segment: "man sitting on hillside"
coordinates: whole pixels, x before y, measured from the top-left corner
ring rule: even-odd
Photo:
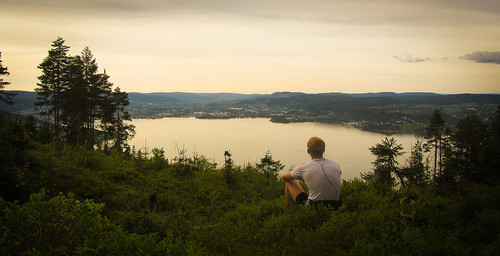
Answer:
[[[336,162],[323,158],[323,154],[325,150],[325,143],[320,137],[311,137],[307,143],[307,154],[308,152],[312,160],[302,164],[291,171],[282,175],[282,179],[286,181],[285,192],[285,198],[288,204],[321,204],[333,207],[337,209],[340,205],[341,172],[340,167]],[[304,180],[309,190],[309,195],[304,191],[297,180]]]

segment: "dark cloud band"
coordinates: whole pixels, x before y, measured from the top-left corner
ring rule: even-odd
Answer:
[[[464,59],[473,61],[479,63],[487,63],[500,64],[500,51],[491,52],[485,51],[476,51],[478,52],[469,53],[462,57]]]

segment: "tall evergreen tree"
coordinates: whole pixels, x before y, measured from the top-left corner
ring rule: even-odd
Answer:
[[[66,125],[67,135],[71,142],[78,144],[86,143],[88,147],[94,146],[95,126],[96,122],[102,117],[103,113],[102,109],[107,97],[111,94],[111,88],[112,84],[108,81],[109,76],[105,73],[98,73],[98,66],[94,57],[88,47],[85,47],[81,54],[71,58],[68,75],[69,83],[63,94],[63,119]]]
[[[443,159],[446,148],[449,144],[449,134],[450,132],[443,119],[439,110],[434,110],[433,116],[430,120],[429,125],[426,129],[426,134],[425,136],[426,142],[424,145],[427,151],[432,151],[434,155],[433,160],[434,167],[433,172],[433,179],[442,174],[443,164]]]
[[[128,95],[126,92],[122,92],[118,86],[109,96],[105,102],[103,110],[103,115],[101,121],[101,127],[104,131],[107,138],[112,140],[112,147],[116,149],[117,151],[122,152],[129,149],[128,147],[127,140],[131,138],[135,135],[134,125],[127,123],[127,121],[131,121],[130,115],[125,109],[129,104]]]
[[[70,47],[65,45],[64,38],[58,37],[52,44],[52,49],[48,50],[48,55],[38,67],[38,68],[42,70],[42,75],[38,77],[39,81],[35,90],[38,94],[35,105],[43,108],[40,114],[44,115],[51,116],[53,120],[54,127],[57,134],[61,124],[60,118],[62,101],[62,93],[68,85],[68,66],[70,62],[70,59],[67,53]]]
[[[61,121],[64,126],[66,141],[71,144],[80,146],[85,138],[84,133],[84,125],[88,115],[86,105],[89,96],[83,73],[83,65],[80,56],[75,56],[70,58],[70,61],[67,68],[68,72],[66,78],[68,82],[67,86],[61,93]]]
[[[85,120],[85,128],[87,140],[92,143],[94,139],[95,124],[103,116],[103,102],[111,92],[112,83],[109,82],[109,77],[104,69],[104,73],[98,73],[98,66],[95,58],[88,47],[85,47],[81,54],[80,59],[82,66],[83,76],[87,95],[88,95],[85,105],[87,116],[87,120]]]
[[[16,95],[15,93],[8,92],[4,91],[5,87],[5,86],[10,84],[11,83],[3,80],[5,79],[1,78],[0,79],[0,102],[3,102],[10,105],[13,104],[12,97]],[[0,51],[0,76],[4,76],[4,75],[8,76],[10,74],[8,71],[7,67],[2,66],[1,53]]]
[[[71,56],[67,54],[69,46],[64,45],[63,38],[58,38],[52,45],[48,55],[38,67],[42,71],[42,75],[37,78],[41,81],[36,89],[38,93],[36,105],[42,107],[41,114],[48,115],[52,118],[57,134],[60,128],[64,126],[66,141],[72,144],[81,145],[85,144],[91,149],[94,145],[96,126],[99,123],[107,139],[112,140],[113,147],[120,151],[127,148],[126,141],[134,135],[134,126],[126,123],[132,119],[125,109],[129,103],[127,93],[121,92],[119,88],[112,91],[113,84],[109,82],[109,76],[105,73],[98,73],[98,65],[88,46],[84,48],[81,55]]]
[[[500,105],[497,105],[496,115],[492,121],[489,131],[489,136],[481,150],[480,159],[481,164],[484,172],[481,176],[483,181],[493,184],[500,182]]]
[[[94,141],[95,134],[94,134],[97,122],[103,117],[104,113],[103,109],[105,104],[106,99],[111,93],[113,84],[109,80],[109,76],[104,69],[104,73],[98,73],[92,72],[95,68],[97,72],[97,64],[95,64],[95,59],[90,58],[88,57],[92,56],[89,49],[88,54],[87,52],[82,56],[85,62],[89,68],[89,72],[86,79],[87,79],[89,86],[89,95],[90,95],[87,107],[88,108],[89,118],[87,122],[86,130],[88,131],[87,136],[89,141],[92,142]]]
[[[423,143],[421,140],[417,140],[417,142],[412,146],[410,154],[409,163],[408,167],[403,168],[402,173],[407,182],[408,187],[414,187],[423,185],[427,184],[428,180],[428,176],[427,169],[428,171],[428,166],[424,158],[424,152]]]
[[[458,169],[461,171],[460,176],[470,180],[479,180],[481,171],[480,160],[480,154],[481,148],[486,140],[487,136],[487,127],[477,115],[471,115],[459,120],[456,130],[453,134],[453,143],[455,147],[455,154],[454,154],[456,163],[460,165]]]

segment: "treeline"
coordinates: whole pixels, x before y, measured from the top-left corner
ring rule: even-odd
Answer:
[[[66,45],[64,40],[60,37],[53,41],[47,57],[37,66],[41,71],[35,90],[37,94],[34,104],[40,117],[46,117],[42,122],[42,129],[46,132],[42,136],[44,141],[60,140],[67,144],[84,146],[91,149],[97,145],[106,148],[112,147],[119,151],[130,150],[127,144],[127,140],[134,135],[134,126],[126,123],[132,119],[125,108],[129,105],[128,94],[121,91],[119,87],[114,88],[105,70],[100,74],[96,60],[89,48],[85,47],[80,55],[70,56],[68,52],[70,47]],[[2,80],[0,90],[1,100],[8,104],[12,104],[15,93],[3,90],[8,83]],[[2,66],[1,75],[8,75],[7,69]]]
[[[60,130],[64,129],[66,142],[75,145],[85,145],[90,148],[94,147],[97,135],[104,135],[104,141],[113,138],[113,147],[120,151],[125,147],[128,137],[133,134],[133,126],[129,125],[124,121],[130,121],[130,117],[125,107],[129,105],[127,93],[121,92],[119,86],[112,90],[112,85],[106,72],[99,73],[96,61],[89,48],[85,47],[80,55],[72,56],[68,55],[69,46],[65,45],[63,38],[59,38],[53,42],[48,55],[38,67],[42,71],[42,75],[38,77],[39,81],[35,90],[38,94],[35,105],[41,108],[41,115],[50,116],[53,123],[54,136],[59,136]],[[99,126],[101,134],[97,134],[97,126]]]
[[[397,159],[406,153],[401,145],[393,138],[386,137],[383,141],[370,148],[371,153],[377,157],[374,163],[376,174],[391,174],[398,179],[399,185],[406,187],[420,186],[431,183],[441,185],[458,184],[465,181],[470,181],[488,184],[496,184],[500,179],[500,105],[498,105],[495,117],[490,124],[486,124],[476,115],[471,115],[459,120],[455,128],[450,128],[443,119],[439,110],[435,111],[426,128],[424,137],[416,142],[411,148],[407,165],[403,167],[400,166]],[[369,179],[373,178],[373,173],[364,175]]]

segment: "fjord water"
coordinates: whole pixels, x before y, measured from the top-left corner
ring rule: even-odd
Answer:
[[[219,168],[224,163],[224,151],[229,150],[236,165],[254,164],[264,157],[266,151],[270,151],[274,160],[278,160],[285,165],[284,172],[310,159],[306,151],[306,141],[313,136],[320,136],[326,143],[326,149],[325,156],[339,163],[342,170],[342,179],[350,179],[356,177],[360,177],[360,173],[370,172],[373,170],[372,163],[375,159],[368,148],[382,141],[386,135],[335,125],[312,123],[273,123],[264,118],[248,119],[231,119],[223,120],[187,118],[165,118],[163,119],[134,119],[132,123],[136,126],[136,136],[128,143],[143,152],[146,146],[148,153],[153,148],[162,148],[165,152],[165,157],[170,160],[178,156],[181,150],[185,150],[188,157],[198,154],[218,163]],[[402,144],[406,153],[400,160],[400,164],[405,164],[412,146],[416,141],[416,137],[412,135],[393,135],[398,143]]]

